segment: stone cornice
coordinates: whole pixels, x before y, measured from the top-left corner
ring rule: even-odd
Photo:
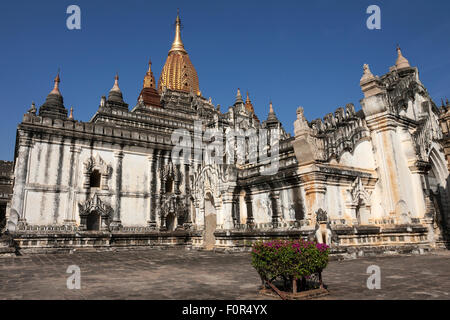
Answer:
[[[142,131],[134,131],[127,129],[118,127],[114,127],[101,123],[90,123],[67,121],[63,121],[59,119],[45,118],[34,116],[29,114],[25,114],[22,122],[18,128],[20,134],[28,137],[24,140],[30,140],[30,137],[35,134],[46,136],[55,136],[82,140],[97,141],[105,143],[114,143],[123,145],[140,146],[147,148],[157,148],[171,150],[172,146],[170,138],[170,134],[165,135],[161,134],[154,134]]]

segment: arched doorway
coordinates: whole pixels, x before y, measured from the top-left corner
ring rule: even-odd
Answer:
[[[214,249],[215,243],[215,238],[214,233],[216,229],[217,223],[216,216],[216,212],[214,204],[214,200],[211,193],[207,193],[205,197],[205,205],[204,210],[205,208],[205,226],[204,245],[205,249],[210,250]]]
[[[94,210],[87,216],[86,225],[86,229],[89,231],[99,231],[100,229],[101,220],[101,216],[99,212]]]

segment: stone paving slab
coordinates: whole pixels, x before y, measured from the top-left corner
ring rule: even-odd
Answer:
[[[231,299],[269,299],[258,294],[260,282],[259,276],[251,266],[251,258],[249,253],[217,253],[205,251],[187,251],[178,249],[164,250],[143,250],[96,252],[78,252],[71,254],[63,254],[31,255],[18,257],[0,258],[0,299],[177,299]],[[331,294],[323,299],[450,299],[450,253],[447,251],[417,256],[374,257],[343,261],[331,261],[322,276]],[[81,270],[81,290],[67,290],[66,281],[70,275],[66,271],[69,265],[78,265]],[[378,265],[381,271],[381,290],[368,290],[366,283],[369,276],[366,272],[369,265]]]

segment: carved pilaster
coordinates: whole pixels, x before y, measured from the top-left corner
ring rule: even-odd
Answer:
[[[115,210],[113,216],[112,222],[111,222],[110,226],[112,230],[118,230],[122,228],[121,220],[120,216],[121,206],[121,202],[122,180],[122,166],[124,155],[123,151],[119,151],[114,153],[115,163],[116,161],[115,168],[115,178],[116,176],[115,183]]]
[[[325,203],[326,186],[324,177],[320,175],[313,175],[311,176],[304,177],[305,181],[303,185],[305,192],[305,201],[306,209],[304,221],[305,225],[314,225],[316,221],[315,220],[315,212],[320,209],[324,207]]]
[[[247,211],[247,218],[246,225],[247,223],[247,228],[251,230],[255,228],[252,206],[252,197],[248,190],[245,196],[245,200]]]
[[[156,168],[155,169],[157,156],[154,154],[152,154],[148,156],[149,169],[149,186],[150,202],[149,209],[150,207],[149,219],[147,222],[148,227],[154,231],[157,227],[155,211],[155,186],[156,180],[157,178],[155,174]]]
[[[280,192],[278,191],[271,191],[269,195],[272,206],[272,226],[273,228],[277,228],[281,227],[281,223],[282,219],[281,215]]]
[[[75,191],[78,185],[79,167],[79,161],[81,150],[79,146],[72,145],[70,148],[72,168],[72,173],[70,178],[69,187],[68,203],[66,213],[66,218],[63,223],[66,225],[72,226],[76,225],[75,215],[77,211],[76,206]]]
[[[7,226],[8,230],[12,232],[16,231],[16,228],[21,229],[25,228],[26,224],[26,219],[24,209],[25,189],[28,171],[28,165],[32,143],[31,137],[26,133],[18,131],[18,141],[17,156],[14,175],[15,178],[14,183],[14,190],[11,205],[9,220]]]

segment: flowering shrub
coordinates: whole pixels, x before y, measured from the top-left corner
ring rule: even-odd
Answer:
[[[280,277],[293,280],[305,278],[322,271],[327,265],[328,261],[329,247],[325,244],[320,244],[312,241],[296,240],[271,240],[273,241],[263,242],[261,241],[254,244],[252,250],[252,265],[257,271],[263,280],[271,281],[276,278]]]

